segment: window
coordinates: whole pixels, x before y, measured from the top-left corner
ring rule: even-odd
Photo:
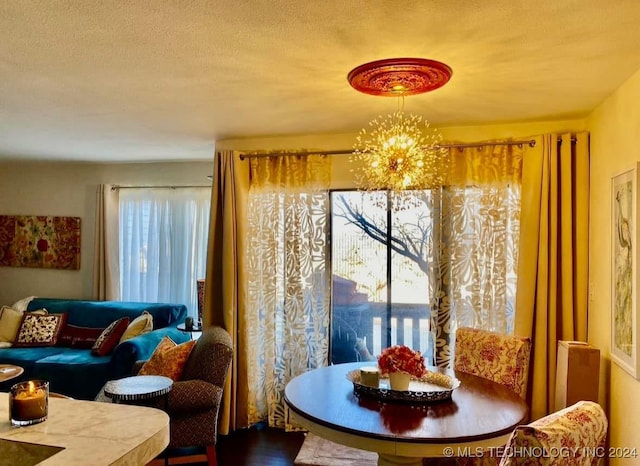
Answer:
[[[427,360],[431,359],[429,293],[427,270],[427,256],[430,245],[431,217],[426,203],[417,204],[410,209],[401,210],[389,209],[391,200],[385,192],[333,191],[331,200],[332,214],[332,227],[331,240],[333,284],[332,299],[332,334],[331,361],[335,363],[373,359],[384,348],[394,344],[403,344],[422,351]]]
[[[508,333],[513,331],[518,239],[519,235],[519,187],[514,185],[498,188],[490,185],[485,187],[472,186],[460,187],[449,186],[440,190],[406,191],[399,198],[388,192],[333,191],[331,198],[331,267],[332,271],[331,362],[337,363],[360,360],[374,360],[383,348],[396,344],[404,344],[423,353],[428,364],[447,365],[451,360],[455,331],[461,325]]]
[[[210,204],[210,188],[169,188],[165,189],[121,188],[119,205],[120,267],[120,299],[124,301],[177,303],[186,305],[191,316],[197,318],[197,280],[205,277],[206,260]]]

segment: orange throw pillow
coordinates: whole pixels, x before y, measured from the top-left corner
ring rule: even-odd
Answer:
[[[165,336],[158,345],[148,361],[144,363],[138,375],[156,375],[168,377],[175,381],[180,380],[184,367],[197,340],[193,340],[177,345],[170,337]]]

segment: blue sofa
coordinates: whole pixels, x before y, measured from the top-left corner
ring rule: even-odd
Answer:
[[[27,310],[46,309],[51,314],[67,313],[67,324],[85,327],[105,328],[114,321],[123,317],[128,317],[132,320],[146,310],[153,316],[154,330],[118,344],[112,353],[101,357],[92,355],[91,350],[58,346],[23,348],[13,348],[0,349],[0,364],[15,364],[25,369],[23,375],[16,379],[0,384],[0,391],[7,391],[11,384],[22,380],[41,379],[50,381],[50,390],[78,399],[93,400],[107,381],[131,375],[135,361],[148,359],[161,339],[167,335],[178,344],[190,339],[189,334],[178,330],[177,325],[183,322],[187,314],[186,306],[174,304],[109,301],[91,301],[44,298],[35,298],[29,304]]]

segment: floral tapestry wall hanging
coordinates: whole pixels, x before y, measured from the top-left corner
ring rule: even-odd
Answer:
[[[44,268],[76,270],[80,268],[80,217],[26,216],[0,215],[0,266]]]

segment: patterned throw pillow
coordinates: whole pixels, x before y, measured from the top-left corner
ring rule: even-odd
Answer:
[[[4,305],[0,311],[0,342],[7,343],[11,346],[14,342],[17,336],[24,314],[21,310]],[[47,315],[46,309],[41,309],[33,312],[33,314]],[[3,347],[7,347],[5,344]]]
[[[151,314],[147,311],[143,311],[143,313],[132,321],[131,322],[124,333],[121,337],[120,342],[122,342],[135,337],[142,334],[150,332],[153,330],[153,318]]]
[[[124,317],[111,323],[100,335],[92,347],[92,354],[96,356],[104,356],[112,352],[113,350],[118,344],[122,335],[126,330],[130,321],[129,317]]]
[[[194,346],[197,341],[193,340],[177,345],[170,337],[165,336],[158,345],[148,361],[144,363],[139,372],[139,375],[158,375],[168,377],[175,381],[179,381],[185,365]]]
[[[51,346],[56,345],[60,334],[66,322],[67,314],[49,314],[43,315],[26,312],[23,316],[17,336],[13,346],[18,347],[28,347]]]
[[[104,328],[94,328],[84,327],[69,324],[65,325],[59,338],[58,345],[61,346],[82,349],[91,349],[104,330]]]

